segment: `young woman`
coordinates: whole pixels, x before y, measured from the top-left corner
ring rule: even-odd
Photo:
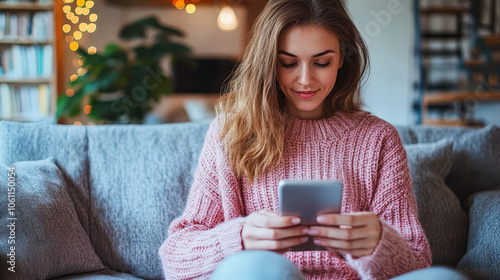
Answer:
[[[171,224],[168,237],[159,251],[167,279],[223,279],[387,279],[431,265],[431,255],[428,243],[417,218],[417,210],[405,151],[395,127],[361,110],[360,87],[368,62],[367,48],[340,0],[270,0],[255,24],[250,42],[226,94],[218,106],[219,115],[212,123],[206,137],[185,212]],[[279,216],[277,186],[281,179],[341,180],[344,185],[341,214],[320,215],[317,220],[321,226],[308,227],[301,225],[299,217]],[[290,252],[288,248],[305,242],[312,235],[316,243],[326,247],[327,251]]]

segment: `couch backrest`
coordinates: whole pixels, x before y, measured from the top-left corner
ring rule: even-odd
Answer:
[[[210,122],[175,124],[145,125],[72,126],[0,121],[0,163],[10,165],[16,162],[38,160],[53,156],[67,181],[70,195],[75,204],[78,216],[97,254],[105,265],[116,271],[125,272],[145,279],[162,279],[161,264],[157,253],[160,246],[167,236],[168,227],[175,217],[180,216],[184,208],[205,136]]]

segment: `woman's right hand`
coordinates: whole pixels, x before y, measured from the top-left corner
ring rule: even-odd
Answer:
[[[246,250],[267,250],[282,253],[286,252],[291,247],[304,243],[308,240],[308,227],[299,225],[301,222],[300,218],[295,216],[281,216],[274,212],[263,209],[248,216],[242,231],[243,249]]]

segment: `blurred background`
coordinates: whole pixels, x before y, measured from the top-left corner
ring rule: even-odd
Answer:
[[[198,121],[215,116],[214,105],[220,97],[221,89],[231,74],[248,41],[249,30],[267,0],[42,0],[28,1],[0,1],[0,120],[46,122],[75,125],[122,124],[149,124]],[[367,43],[371,58],[370,75],[363,88],[365,109],[395,125],[411,125],[415,124],[478,127],[490,124],[500,124],[500,0],[344,0],[351,16]]]

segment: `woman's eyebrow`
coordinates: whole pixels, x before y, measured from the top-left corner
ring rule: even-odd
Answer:
[[[313,58],[322,56],[329,53],[334,53],[336,52],[330,49],[328,50],[326,50],[320,53],[316,54],[312,56]],[[285,50],[281,50],[277,53],[292,57],[297,58],[297,56],[288,52],[284,51]]]

